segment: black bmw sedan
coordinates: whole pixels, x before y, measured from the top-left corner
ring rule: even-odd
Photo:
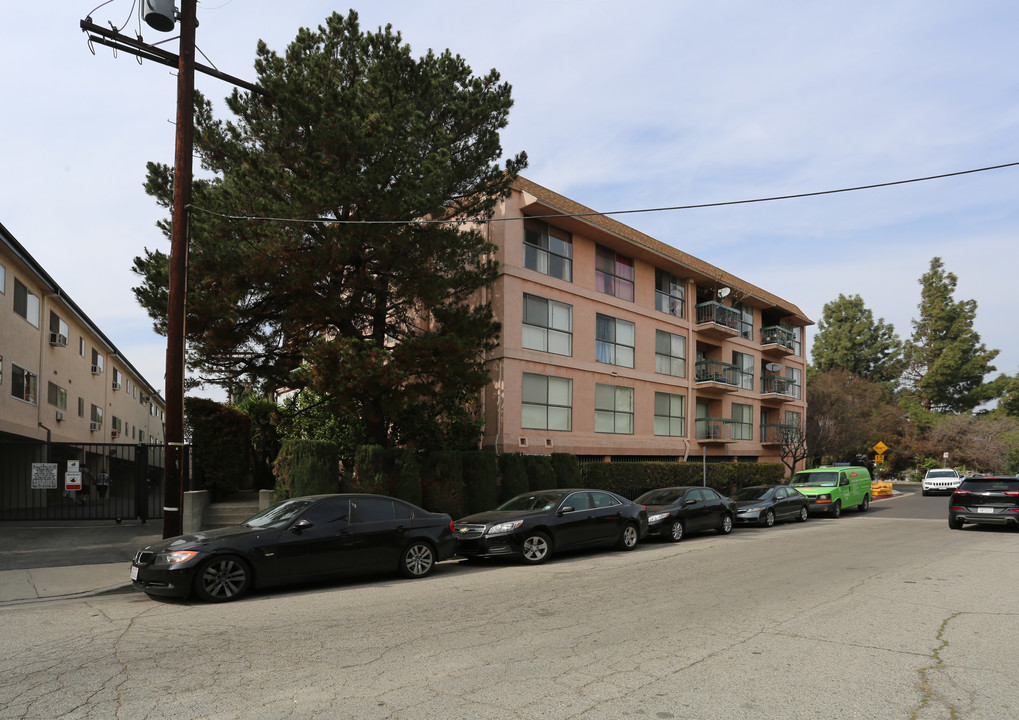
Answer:
[[[465,517],[454,522],[459,555],[469,559],[486,557],[515,556],[530,564],[537,564],[548,560],[554,552],[601,546],[614,546],[624,550],[632,550],[647,530],[646,514],[643,507],[609,491],[581,489],[554,489],[519,495],[493,510]]]
[[[636,498],[635,502],[645,506],[648,517],[648,534],[661,536],[676,543],[690,533],[713,529],[722,534],[731,534],[736,513],[736,506],[733,500],[721,495],[712,488],[697,486],[683,486],[651,490]]]
[[[362,494],[337,494],[296,498],[280,502],[256,514],[241,525],[168,538],[143,548],[136,554],[130,571],[133,587],[150,595],[181,597],[196,596],[205,601],[218,602],[238,599],[252,588],[296,583],[350,574],[396,572],[411,578],[427,576],[437,563],[452,556],[456,546],[450,515],[429,512],[403,501],[385,496]]]
[[[796,489],[785,485],[762,485],[743,488],[734,497],[737,508],[736,522],[746,524],[757,524],[767,527],[773,526],[777,521],[790,520],[806,521],[808,517],[809,499]]]

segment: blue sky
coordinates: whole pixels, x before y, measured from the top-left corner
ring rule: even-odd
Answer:
[[[512,86],[515,104],[502,138],[505,153],[528,152],[526,177],[601,212],[684,205],[804,193],[922,177],[1019,161],[1019,4],[1008,0],[861,0],[853,3],[653,0],[557,0],[493,3],[462,0],[375,0],[356,8],[366,30],[391,23],[418,56],[430,49],[458,52],[479,75],[495,67]],[[0,219],[154,386],[161,387],[166,345],[132,297],[131,259],[145,247],[168,249],[155,223],[163,214],[142,189],[146,161],[173,162],[176,81],[170,69],[98,46],[91,53],[78,22],[85,17],[133,36],[140,28],[130,0],[60,2],[25,2],[6,8],[0,59],[4,68],[0,189]],[[780,202],[618,216],[619,220],[794,302],[816,322],[825,304],[841,294],[861,294],[867,307],[907,339],[919,302],[919,279],[936,255],[959,280],[955,298],[978,301],[976,328],[987,348],[999,349],[998,372],[1019,373],[1019,342],[1011,312],[1019,253],[1018,167],[908,185]],[[198,58],[238,77],[254,80],[253,59],[259,38],[281,53],[300,27],[315,27],[340,6],[318,0],[206,0],[199,3]],[[199,75],[197,84],[224,117],[227,84]],[[143,26],[147,43],[169,38]]]

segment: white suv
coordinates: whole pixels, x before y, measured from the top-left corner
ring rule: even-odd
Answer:
[[[926,496],[933,494],[952,494],[957,487],[961,484],[962,479],[954,469],[949,468],[929,469],[922,481],[922,495]]]

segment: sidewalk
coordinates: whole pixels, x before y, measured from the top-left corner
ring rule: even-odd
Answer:
[[[83,597],[130,588],[130,563],[136,551],[162,537],[162,523],[127,521],[119,525],[111,521],[91,521],[68,523],[22,521],[0,523],[0,606],[66,598]]]

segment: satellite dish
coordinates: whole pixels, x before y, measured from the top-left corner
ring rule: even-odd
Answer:
[[[169,32],[173,30],[175,23],[175,15],[174,0],[143,0],[141,10],[143,20],[151,27],[155,30],[162,32]]]
[[[731,288],[727,287],[722,287],[717,292],[717,296],[721,299],[727,297],[731,292]]]
[[[774,362],[770,362],[765,365],[765,369],[771,372],[776,372],[781,370],[783,366],[781,364]]]

